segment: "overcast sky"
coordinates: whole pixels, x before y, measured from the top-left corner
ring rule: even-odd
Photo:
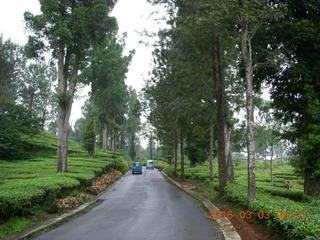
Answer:
[[[119,0],[112,13],[112,15],[117,18],[119,26],[119,34],[127,31],[127,52],[134,48],[136,52],[128,71],[126,83],[139,91],[143,86],[144,80],[148,77],[148,73],[151,69],[152,57],[152,47],[147,47],[143,44],[139,44],[140,40],[146,40],[146,38],[139,35],[144,30],[155,32],[157,32],[160,26],[165,26],[163,22],[154,20],[163,14],[163,9],[154,7],[146,1],[148,0]],[[36,14],[40,12],[39,0],[13,0],[7,1],[1,0],[0,17],[0,31],[3,35],[4,39],[10,38],[14,42],[22,45],[26,43],[27,39],[27,35],[25,31],[25,24],[23,18],[23,13],[26,11]],[[77,119],[81,117],[81,107],[86,99],[88,92],[88,87],[85,87],[78,90],[78,96],[73,105],[70,121],[72,125]],[[151,14],[155,12],[161,12],[158,14]],[[151,42],[154,40],[150,39],[148,40]]]

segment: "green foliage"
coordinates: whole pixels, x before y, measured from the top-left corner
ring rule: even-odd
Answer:
[[[78,180],[71,178],[57,176],[57,177],[41,177],[33,179],[25,179],[21,181],[13,181],[7,180],[5,184],[0,187],[1,192],[0,195],[0,215],[6,217],[23,213],[27,210],[27,208],[33,205],[41,203],[47,200],[50,192],[59,192],[63,186],[63,188],[73,188],[79,186],[80,184]]]
[[[58,92],[60,93],[56,93],[55,96],[57,99],[59,104],[66,106],[69,102],[71,98],[72,97],[68,94],[70,93],[64,92]]]
[[[32,226],[32,222],[30,219],[22,217],[13,217],[9,219],[9,220],[2,224],[0,221],[0,239],[6,239],[4,238],[8,235],[16,234],[31,226]]]
[[[52,106],[53,96],[51,87],[56,79],[56,70],[52,63],[47,64],[42,59],[36,59],[36,61],[29,61],[25,56],[21,48],[10,41],[3,42],[2,37],[0,37],[0,51],[1,55],[0,64],[0,83],[1,87],[0,94],[0,101],[11,101],[23,106],[34,113],[35,116],[41,118],[41,126],[44,130],[45,122],[52,116],[49,116],[50,111],[49,105],[51,105],[51,110],[52,112],[55,106]],[[51,122],[55,122],[55,117],[52,117]]]
[[[123,174],[125,174],[128,170],[127,166],[127,162],[122,158],[118,158],[114,166],[114,169],[121,172]]]
[[[22,141],[21,136],[24,135],[32,135],[37,133],[39,129],[40,125],[39,119],[34,116],[33,113],[22,106],[11,102],[0,100],[0,159],[26,158],[27,154],[25,150],[26,144]]]
[[[113,24],[114,26],[114,18],[106,17],[113,7],[108,5],[106,0],[98,0],[87,2],[74,2],[70,3],[64,2],[58,2],[54,0],[47,0],[45,1],[41,1],[41,9],[42,13],[38,15],[34,15],[29,12],[25,12],[24,16],[28,28],[32,30],[34,34],[29,37],[29,41],[26,48],[30,56],[38,56],[49,47],[54,50],[54,55],[57,57],[61,44],[67,47],[69,54],[74,53],[78,58],[80,53],[83,61],[84,60],[86,52],[92,45],[101,41],[104,37],[108,27]],[[46,46],[44,38],[48,39],[49,46]],[[68,66],[69,62],[66,63]]]
[[[256,215],[260,211],[268,211],[272,214],[271,218],[265,221],[268,226],[273,229],[282,231],[286,231],[286,234],[289,239],[317,239],[320,235],[319,228],[315,227],[319,224],[319,213],[317,208],[308,203],[295,201],[288,199],[287,195],[283,193],[283,197],[273,195],[269,195],[264,192],[264,188],[258,188],[257,195],[257,199],[252,206],[254,207],[253,211]],[[241,186],[234,184],[230,184],[226,190],[226,194],[225,198],[229,201],[240,203],[242,207],[246,206],[247,202],[245,190],[246,190],[246,185]],[[286,211],[289,213],[289,217],[287,219],[281,218],[276,218],[276,211]],[[307,213],[307,217],[301,215],[301,218],[296,217],[298,212],[299,211],[304,211]]]
[[[129,88],[128,105],[128,112],[127,110],[128,115],[126,123],[126,127],[125,131],[126,137],[126,141],[128,144],[128,156],[129,154],[131,160],[134,161],[136,157],[137,153],[137,143],[139,140],[136,135],[138,134],[141,129],[140,114],[141,116],[141,104],[138,98],[137,94],[135,90],[131,88]]]
[[[307,128],[307,133],[300,137],[297,142],[296,152],[298,157],[294,158],[292,161],[293,165],[297,168],[300,173],[308,173],[309,178],[320,178],[320,150],[319,152],[320,144],[320,125],[309,125],[308,130]]]
[[[97,91],[95,97],[96,109],[101,127],[107,124],[109,130],[114,129],[118,132],[123,126],[125,119],[124,115],[127,111],[128,91],[125,81],[125,76],[128,70],[128,67],[132,57],[132,52],[127,56],[123,56],[124,45],[121,40],[118,39],[113,35],[106,44],[105,48],[101,49],[97,55],[95,61],[100,63],[96,63],[94,69],[89,69],[88,78],[89,79],[94,82]]]
[[[91,112],[88,117],[86,124],[85,130],[82,137],[83,139],[83,143],[90,156],[93,156],[94,152],[94,148],[96,140],[96,137],[95,120],[92,112]]]
[[[194,166],[198,161],[200,163],[206,161],[208,157],[208,139],[206,135],[205,129],[199,126],[191,126],[188,132],[187,143],[185,150],[188,156],[188,158]]]
[[[114,2],[109,0],[79,1],[67,1],[46,0],[40,1],[41,9],[41,14],[35,15],[29,12],[25,12],[24,16],[27,27],[31,33],[26,47],[26,51],[30,57],[38,57],[45,51],[50,50],[54,59],[57,59],[58,67],[59,81],[57,91],[59,114],[58,118],[66,122],[68,125],[59,124],[60,130],[67,131],[68,126],[70,115],[68,112],[71,108],[72,102],[77,86],[77,82],[84,80],[78,77],[78,73],[85,70],[85,66],[90,66],[93,70],[96,66],[90,53],[102,50],[108,51],[106,46],[100,43],[104,43],[108,40],[108,35],[116,34],[117,25],[114,17],[110,17],[109,14],[114,6]],[[67,161],[63,161],[66,155],[66,148],[58,148],[58,151],[63,151],[58,156],[58,171],[65,171],[62,169],[67,169]],[[67,144],[66,134],[59,134],[63,131],[58,131],[60,144]],[[86,140],[92,142],[92,132],[87,132]],[[92,145],[90,151],[90,155],[94,156],[94,145]],[[85,83],[92,82],[93,85],[97,84],[94,78]],[[101,49],[96,48],[101,45]],[[89,128],[94,129],[94,127]]]
[[[74,129],[71,129],[71,131],[69,131],[69,136],[78,142],[81,142],[82,140],[83,132],[85,131],[86,119],[82,118],[78,118],[80,119],[77,119],[74,125]]]
[[[238,37],[239,29],[232,29],[236,26],[239,27],[232,18],[236,14],[234,10],[230,5],[237,5],[237,1],[209,1],[205,0],[197,1],[149,1],[157,4],[164,3],[169,5],[168,10],[170,28],[158,31],[159,40],[153,53],[155,65],[151,77],[147,83],[144,92],[149,114],[149,121],[156,129],[157,137],[165,148],[167,156],[174,156],[174,147],[177,143],[179,134],[186,143],[186,152],[193,163],[207,160],[209,145],[209,129],[212,124],[216,129],[213,134],[219,133],[216,116],[219,105],[223,113],[219,116],[225,116],[228,122],[232,120],[232,114],[230,110],[239,111],[243,106],[244,86],[238,74],[238,61],[240,57]],[[223,90],[217,90],[217,79],[223,80]],[[215,49],[222,53],[218,62],[214,58]],[[217,104],[218,97],[217,93],[221,93],[223,106]],[[215,45],[217,38],[222,39]],[[218,136],[213,136],[213,143]]]
[[[320,216],[319,208],[320,204],[319,198],[313,198],[303,193],[302,178],[294,173],[294,169],[288,165],[275,162],[273,179],[274,185],[271,187],[269,172],[264,169],[264,164],[258,162],[256,172],[257,198],[253,205],[253,211],[256,218],[259,211],[269,211],[272,215],[270,219],[264,220],[259,220],[259,222],[263,221],[272,231],[281,231],[289,239],[316,239],[320,236],[320,232],[318,227]],[[235,204],[243,210],[246,210],[247,204],[247,173],[246,164],[239,164],[235,169],[235,181],[230,183],[227,187],[225,192],[224,199]],[[218,189],[218,178],[212,183],[209,182],[209,169],[207,165],[200,165],[194,168],[186,168],[185,173],[186,177],[193,180],[202,185],[204,190],[212,197],[218,194],[214,189]],[[286,219],[276,217],[276,211],[287,211],[290,216]],[[292,183],[290,189],[287,189],[285,183],[289,178]],[[173,168],[171,166],[165,169],[166,174],[173,172]],[[302,211],[306,211],[307,217],[302,214]],[[215,176],[219,175],[216,167]]]
[[[33,157],[29,160],[5,161],[0,161],[0,216],[7,219],[12,216],[19,215],[24,215],[32,212],[32,208],[36,205],[40,205],[45,207],[46,211],[50,212],[58,210],[54,201],[59,197],[63,196],[72,190],[81,188],[89,185],[92,180],[114,166],[111,153],[105,153],[97,152],[96,158],[88,159],[86,153],[82,150],[80,145],[73,140],[69,140],[69,172],[63,173],[56,173],[55,159],[56,145],[57,140],[55,135],[43,132],[33,138],[28,137],[24,137],[23,141],[31,147],[35,152],[32,153]],[[118,159],[118,154],[116,154],[116,164],[123,165],[123,160]]]
[[[319,132],[320,109],[319,76],[320,62],[318,57],[320,53],[319,40],[319,18],[320,8],[317,1],[270,1],[273,7],[279,11],[280,17],[275,18],[268,23],[262,30],[256,46],[259,51],[254,51],[265,58],[259,60],[265,61],[269,58],[274,59],[273,64],[266,66],[261,66],[260,70],[257,74],[261,78],[266,79],[271,86],[271,96],[273,100],[273,106],[276,110],[277,117],[284,123],[289,123],[293,126],[283,135],[296,145],[296,152],[297,157],[293,164],[299,172],[305,176],[306,187],[305,192],[312,195],[316,195],[320,193],[320,189],[316,187],[320,181],[319,173],[320,139],[318,138]]]
[[[132,136],[130,141],[129,142],[129,155],[131,160],[134,161],[135,161],[137,153],[136,155],[136,152],[135,147],[136,149],[134,138],[135,140],[135,136]]]
[[[13,101],[17,99],[17,94],[18,90],[19,82],[17,78],[17,71],[20,61],[21,54],[21,50],[19,46],[13,43],[9,40],[4,41],[2,35],[0,35],[0,87],[1,85],[0,92],[0,100],[2,101],[6,100]]]
[[[128,106],[128,91],[124,79],[128,70],[128,66],[131,60],[132,52],[130,52],[128,56],[123,55],[124,45],[124,39],[117,36],[117,26],[110,25],[109,31],[107,35],[89,51],[89,57],[91,64],[86,66],[83,70],[80,76],[81,81],[87,83],[91,83],[91,96],[90,100],[83,109],[84,111],[85,119],[82,123],[86,122],[87,126],[86,130],[78,129],[86,133],[83,135],[91,135],[90,140],[92,143],[93,132],[88,133],[88,127],[92,129],[89,125],[92,125],[91,118],[94,118],[95,126],[95,130],[100,133],[107,128],[109,130],[109,134],[114,131],[116,135],[121,135],[120,148],[124,145],[124,142],[126,127],[124,114],[127,113]],[[82,127],[80,121],[76,128]],[[83,144],[88,144],[86,140]],[[99,135],[102,139],[102,134]]]

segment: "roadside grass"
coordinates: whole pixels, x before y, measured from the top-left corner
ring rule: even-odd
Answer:
[[[29,218],[23,217],[13,217],[11,218],[3,224],[0,225],[0,239],[4,239],[5,236],[19,233],[25,229],[32,227],[32,222]]]
[[[264,167],[264,163],[258,162],[256,168],[256,201],[254,202],[252,218],[257,219],[256,222],[266,225],[272,231],[284,233],[287,239],[297,239],[318,240],[320,237],[320,199],[308,196],[303,193],[303,178],[295,174],[294,169],[290,166],[288,162],[275,162],[273,168],[273,179],[271,184],[270,170]],[[238,164],[234,170],[235,180],[228,184],[223,198],[225,201],[237,206],[238,211],[247,211],[247,173],[246,164]],[[185,172],[185,178],[200,184],[202,192],[211,199],[218,196],[218,178],[215,177],[214,183],[210,182],[209,175],[209,167],[207,163],[192,168],[186,165]],[[166,174],[171,174],[174,166],[170,166],[165,169]],[[218,176],[217,165],[215,168],[215,176]],[[180,169],[178,169],[178,176],[180,173]]]
[[[96,158],[89,158],[86,152],[80,144],[69,138],[68,157],[68,172],[64,173],[56,173],[56,136],[45,132],[38,135],[31,138],[24,138],[25,144],[30,152],[31,158],[26,160],[0,161],[0,239],[4,239],[5,236],[17,233],[31,226],[36,222],[34,215],[43,215],[57,212],[56,199],[78,192],[85,192],[88,185],[97,177],[114,167],[123,172],[127,170],[124,166],[124,161],[118,153],[106,152],[108,153],[97,151]]]

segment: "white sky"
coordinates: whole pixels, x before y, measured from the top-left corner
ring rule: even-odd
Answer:
[[[151,69],[152,57],[152,48],[139,43],[140,40],[146,40],[146,38],[140,36],[139,32],[145,30],[154,32],[158,32],[159,26],[165,26],[165,24],[154,20],[156,17],[150,14],[160,9],[157,9],[146,1],[148,0],[119,0],[112,13],[112,15],[117,18],[119,26],[119,35],[126,31],[128,36],[126,41],[127,51],[134,49],[136,52],[128,71],[126,83],[139,91],[143,86],[144,80],[148,77],[148,73]],[[3,34],[4,40],[9,38],[14,42],[22,45],[26,43],[27,39],[27,35],[25,31],[25,25],[23,15],[25,11],[29,11],[34,14],[40,13],[40,6],[38,0],[12,0],[8,1],[0,0],[1,7],[0,10],[0,34]],[[88,95],[89,87],[83,87],[78,90],[77,97],[72,108],[70,123],[74,124],[77,119],[81,117],[81,108]],[[161,8],[160,12],[164,12]]]

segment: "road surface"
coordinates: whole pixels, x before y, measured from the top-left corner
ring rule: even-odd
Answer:
[[[100,197],[102,201],[99,205],[93,208],[88,212],[74,219],[67,222],[55,229],[36,238],[38,240],[205,240],[220,239],[218,232],[192,199],[183,192],[167,182],[158,170],[144,170],[142,175],[133,175],[129,174],[113,187],[113,189]]]

